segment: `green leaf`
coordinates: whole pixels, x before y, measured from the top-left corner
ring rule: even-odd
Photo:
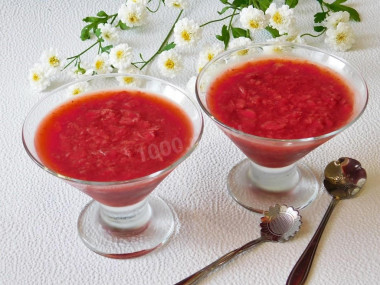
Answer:
[[[104,52],[109,52],[109,50],[114,46],[112,45],[107,45],[109,46],[101,47],[101,51]]]
[[[248,0],[235,0],[232,2],[232,6],[236,8],[241,8],[248,7],[250,3],[250,1]]]
[[[97,29],[98,23],[93,23],[91,24],[93,33],[95,34]]]
[[[221,11],[217,11],[218,14],[220,15],[224,14],[227,10],[231,8],[230,6],[228,6],[224,7]]]
[[[259,1],[257,0],[252,0],[252,3],[253,7],[259,9]]]
[[[340,4],[345,2],[348,0],[337,0],[332,3],[334,4]]]
[[[77,70],[76,73],[80,74],[84,74],[86,71],[86,69],[85,69],[80,66],[80,62],[78,62]]]
[[[316,13],[314,16],[314,23],[319,23],[323,22],[326,18],[327,16],[327,12],[318,12],[320,13]]]
[[[99,38],[101,35],[101,30],[98,28],[97,28],[94,34]]]
[[[268,25],[265,29],[271,34],[273,38],[279,37],[280,35],[278,30],[273,28],[269,26]]]
[[[240,28],[232,27],[231,25],[231,28],[232,34],[234,38],[245,37],[249,37],[247,36],[248,34],[247,30]]]
[[[342,0],[338,0],[330,4],[324,2],[325,6],[334,12],[342,11],[346,11],[350,14],[350,18],[351,20],[359,22],[360,20],[360,16],[358,12],[353,8],[343,5],[340,4]]]
[[[224,4],[228,4],[228,0],[220,0],[220,2]]]
[[[167,44],[158,52],[161,53],[164,51],[167,51],[172,49],[175,48],[176,44],[173,42]]]
[[[360,16],[358,12],[353,8],[347,6],[341,5],[340,6],[340,10],[343,11],[347,11],[350,15],[350,19],[357,22],[360,22]]]
[[[120,20],[119,20],[118,24],[115,26],[118,27],[122,30],[127,30],[132,29],[124,23]]]
[[[270,5],[273,1],[274,0],[253,0],[254,5],[256,8],[261,10],[265,12],[268,9]]]
[[[247,31],[246,37],[252,40],[250,33],[250,30],[249,29],[245,30]]]
[[[216,38],[219,40],[223,42],[224,40],[222,36],[220,35],[216,35]]]
[[[228,29],[226,25],[223,25],[221,33],[221,35],[216,35],[216,38],[224,43],[225,50],[226,49],[227,49],[230,38],[230,35]]]
[[[82,20],[85,22],[90,23],[99,22],[99,19],[101,18],[95,17],[87,17]]]
[[[321,32],[327,29],[325,28],[327,27],[321,26],[314,26],[314,31],[317,32]]]
[[[293,8],[298,4],[298,0],[285,0],[285,4],[289,6],[289,8]],[[344,1],[346,0],[342,0]]]
[[[108,17],[107,13],[103,11],[99,11],[97,14],[98,17]]]
[[[88,39],[90,39],[90,31],[89,31],[91,27],[88,27],[91,25],[89,25],[85,26],[81,31],[81,33],[80,37],[82,41],[84,41]]]
[[[84,41],[85,40],[90,39],[90,37],[91,29],[94,34],[95,34],[97,29],[97,27],[99,23],[91,23],[87,25],[82,29],[80,38]]]

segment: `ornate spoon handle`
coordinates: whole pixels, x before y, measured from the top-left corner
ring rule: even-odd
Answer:
[[[289,275],[286,285],[301,285],[305,282],[311,267],[314,257],[317,248],[321,237],[325,227],[328,221],[333,210],[340,200],[333,198],[329,205],[323,218],[314,235],[306,248]]]
[[[237,255],[249,249],[255,245],[267,240],[264,239],[266,238],[261,237],[257,239],[247,243],[241,247],[234,250],[224,255],[210,264],[195,273],[179,282],[174,285],[185,285],[194,284],[209,273],[215,269],[229,261]]]

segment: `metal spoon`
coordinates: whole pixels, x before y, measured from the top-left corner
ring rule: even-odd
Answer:
[[[340,200],[354,197],[359,192],[366,181],[366,172],[364,168],[362,168],[360,162],[351,158],[344,157],[328,164],[324,172],[325,177],[324,184],[325,187],[328,192],[333,198],[316,232],[303,253],[297,262],[289,276],[286,284],[289,285],[297,284],[298,285],[303,284],[306,280],[311,267],[316,250],[323,231],[334,208]]]
[[[262,242],[270,241],[275,242],[283,242],[288,240],[293,237],[299,230],[302,222],[299,213],[291,207],[284,205],[281,206],[277,204],[274,206],[269,208],[269,211],[265,211],[260,223],[261,229],[261,237],[250,242],[226,254],[207,266],[197,272],[177,283],[175,285],[194,284],[218,267],[224,264],[239,254]]]

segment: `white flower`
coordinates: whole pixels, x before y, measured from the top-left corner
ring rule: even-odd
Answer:
[[[263,46],[263,54],[269,55],[278,54],[283,53],[281,52],[287,51],[289,47],[280,44],[282,43],[280,42],[277,44],[275,44],[267,46]]]
[[[257,30],[264,29],[268,24],[268,18],[264,13],[264,12],[251,6],[248,7],[244,8],[243,8],[240,14],[240,22],[243,28],[248,29],[253,32]]]
[[[274,54],[278,54],[291,51],[292,47],[287,44],[289,42],[288,38],[289,39],[287,35],[284,35],[282,36],[267,40],[267,41],[271,45],[263,46],[263,54],[267,54],[271,55]]]
[[[235,38],[230,41],[229,44],[228,49],[234,49],[240,47],[244,47],[249,45],[252,44],[252,40],[248,38],[244,37],[238,37],[240,38]],[[242,49],[238,51],[237,50],[236,55],[241,56],[247,55],[249,53],[249,49]]]
[[[214,43],[216,44],[204,47],[199,54],[197,66],[197,71],[200,72],[203,67],[217,55],[222,52],[223,52],[224,49],[222,45],[218,43]]]
[[[132,65],[131,66],[125,69],[120,69],[119,68],[118,73],[127,73],[132,75],[130,76],[120,76],[116,77],[116,78],[121,86],[134,87],[138,87],[140,83],[140,80],[136,77],[133,76],[133,74],[140,74],[141,72],[139,69]]]
[[[337,25],[336,29],[329,29],[326,31],[326,35],[325,42],[333,48],[338,51],[345,51],[351,48],[355,41],[354,34],[350,24],[342,22]]]
[[[301,37],[299,33],[294,30],[291,33],[274,38],[267,40],[269,42],[273,42],[280,43],[287,42],[301,44],[306,44],[306,42],[303,37]]]
[[[160,54],[157,60],[158,67],[162,75],[166,76],[167,77],[174,78],[183,67],[181,60],[182,60],[180,56],[176,51],[172,50],[167,50],[169,51],[165,51]]]
[[[110,50],[110,63],[115,67],[119,69],[124,69],[130,66],[132,58],[132,48],[126,43],[122,44],[120,44],[114,47]]]
[[[101,33],[101,37],[107,42],[111,44],[117,44],[119,41],[119,34],[117,29],[110,24],[106,23],[104,24],[99,24],[98,27],[100,29]]]
[[[90,86],[88,82],[86,81],[82,82],[79,82],[75,84],[69,86],[68,89],[69,95],[77,95],[85,92],[89,90],[89,86]]]
[[[109,60],[109,56],[107,53],[103,53],[101,54],[96,56],[94,60],[93,67],[94,72],[98,73],[99,74],[103,74],[108,73],[112,71],[112,66],[111,68]]]
[[[201,36],[201,30],[198,24],[197,24],[192,20],[187,18],[183,18],[183,19],[177,22],[174,28],[174,41],[177,46],[182,47],[186,47],[188,48],[193,46],[200,40]]]
[[[128,0],[127,3],[127,5],[134,4],[139,4],[145,6],[148,4],[148,0]]]
[[[329,29],[336,29],[339,23],[344,22],[342,23],[347,23],[349,22],[349,18],[350,16],[348,12],[344,11],[341,11],[330,14],[325,20],[325,26]]]
[[[235,48],[247,46],[247,45],[252,44],[252,40],[248,38],[244,37],[238,37],[240,38],[235,38],[230,41],[229,44],[228,48],[230,49],[234,49]]]
[[[196,81],[197,77],[196,76],[192,76],[188,81],[186,85],[186,88],[189,93],[193,96],[195,97],[196,96],[195,93],[196,95],[195,89]]]
[[[301,37],[300,33],[299,33],[294,30],[294,31],[290,33],[287,35],[286,36],[285,40],[288,42],[300,44],[307,44],[304,38],[305,37]],[[280,36],[283,37],[285,36]]]
[[[37,91],[42,91],[46,89],[50,84],[51,83],[49,77],[47,73],[47,70],[45,66],[41,64],[35,64],[29,71],[28,79],[32,88]]]
[[[293,14],[293,9],[290,9],[288,5],[283,5],[279,8],[277,8],[276,4],[272,3],[266,11],[265,14],[270,16],[269,23],[271,27],[278,30],[281,36],[282,35],[288,33],[294,28],[295,22],[295,18]]]
[[[147,11],[145,6],[141,4],[130,2],[128,5],[122,4],[119,10],[118,11],[118,16],[121,21],[126,25],[129,27],[140,26],[144,24],[147,16]]]
[[[165,5],[167,5],[167,6],[176,8],[181,9],[186,9],[188,6],[188,2],[185,0],[167,0],[165,1]]]
[[[43,52],[40,59],[42,64],[45,68],[48,76],[51,76],[55,74],[63,67],[63,61],[60,57],[56,49],[51,48]]]

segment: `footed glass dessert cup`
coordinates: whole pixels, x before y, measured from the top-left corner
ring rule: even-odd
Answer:
[[[235,49],[225,52],[212,60],[199,73],[196,84],[196,95],[202,109],[247,157],[230,170],[227,180],[228,190],[233,199],[246,208],[256,212],[261,213],[270,206],[276,204],[285,204],[298,210],[308,206],[318,195],[320,188],[319,182],[309,167],[298,161],[311,151],[352,125],[362,114],[366,106],[368,98],[368,91],[365,81],[358,70],[343,59],[316,48],[294,44],[264,43],[266,44],[256,44]],[[211,110],[209,96],[212,85],[226,73],[249,62],[262,59],[289,59],[304,60],[314,63],[323,68],[328,68],[339,75],[353,91],[353,110],[347,122],[341,127],[318,136],[295,139],[277,139],[258,136],[247,133],[238,127],[234,128],[227,123],[221,121],[215,113]]]
[[[184,91],[165,81],[144,75],[128,74],[110,74],[93,76],[89,78],[65,85],[53,91],[35,105],[27,116],[23,125],[22,138],[24,146],[28,154],[36,164],[54,176],[63,180],[93,198],[93,200],[85,206],[78,219],[78,232],[85,245],[98,254],[113,258],[132,258],[146,254],[161,246],[167,242],[174,231],[176,221],[172,208],[160,198],[150,194],[171,172],[193,152],[200,140],[203,130],[203,119],[199,106],[186,95]],[[181,112],[188,117],[192,131],[183,150],[178,158],[165,167],[147,175],[127,180],[102,182],[82,180],[64,175],[48,167],[40,157],[36,143],[36,134],[41,122],[54,110],[63,104],[84,96],[91,96],[96,93],[110,90],[140,92],[148,93],[154,97],[165,100],[178,107]],[[156,158],[162,160],[183,145],[180,137],[173,140],[149,145],[141,159],[147,159],[149,155],[153,162]],[[73,90],[80,90],[83,86],[88,87],[89,91],[73,96]],[[120,82],[125,82],[134,87],[120,87]]]

